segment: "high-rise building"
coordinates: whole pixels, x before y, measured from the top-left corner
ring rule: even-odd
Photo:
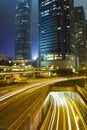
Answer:
[[[78,6],[80,7],[75,7],[74,9],[75,23],[75,36],[76,50],[77,54],[79,58],[79,64],[80,68],[84,67],[85,66],[85,62],[86,58],[85,55],[86,57],[85,53],[86,55],[85,50],[85,46],[86,48],[85,43],[85,15],[83,6]]]
[[[16,7],[15,22],[15,59],[18,60],[30,60],[31,58],[31,0],[16,0]]]
[[[70,66],[74,65],[75,67],[75,62],[72,61],[75,61],[75,51],[74,38],[74,34],[73,9],[74,5],[73,0],[39,0],[39,54],[41,66],[49,66],[53,65],[57,67],[57,66],[60,67]]]
[[[85,23],[86,35],[85,34],[86,44],[86,49],[85,47],[86,51],[86,58],[85,56],[86,60],[86,68],[87,66],[87,21],[86,19]]]

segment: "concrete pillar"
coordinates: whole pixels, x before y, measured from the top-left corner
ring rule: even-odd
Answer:
[[[4,77],[4,81],[6,81],[6,76],[7,78],[6,74]]]
[[[33,80],[35,77],[35,73],[33,73]]]

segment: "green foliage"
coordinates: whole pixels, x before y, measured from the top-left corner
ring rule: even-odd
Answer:
[[[80,77],[81,76],[86,76],[87,74],[87,69],[83,69],[78,71]]]
[[[76,79],[72,80],[68,80],[60,82],[55,83],[55,85],[60,86],[73,86],[78,85],[82,87],[84,87],[85,83],[85,79]]]
[[[60,76],[73,76],[74,74],[72,71],[72,69],[60,69],[56,70],[57,75]]]

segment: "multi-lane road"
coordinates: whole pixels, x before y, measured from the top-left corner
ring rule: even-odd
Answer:
[[[24,86],[25,85],[21,86],[7,87],[0,88],[0,128],[12,129],[12,130],[19,125],[19,121],[21,126],[23,119],[27,117],[27,115],[31,115],[31,114],[34,110],[33,111],[34,107],[38,107],[39,106],[39,108],[42,102],[43,104],[42,100],[43,102],[45,98],[47,93],[46,94],[46,90],[48,93],[47,87],[43,87],[46,86],[49,84],[59,81],[59,79],[55,79],[51,80],[43,80],[32,83],[29,86],[28,84]],[[38,103],[38,100],[39,101],[39,105]],[[33,115],[35,113],[34,111]],[[62,78],[61,80],[63,80]],[[38,104],[38,106],[36,105]]]
[[[86,130],[87,128],[87,126],[82,116],[82,115],[74,101],[67,95],[63,93],[65,92],[51,92],[50,95],[51,103],[48,111],[40,128],[40,130]]]
[[[34,117],[41,107],[48,93],[48,85],[59,81],[63,81],[65,79],[53,79],[49,80],[43,80],[29,84],[21,86],[7,87],[0,88],[0,129],[3,128],[10,130],[27,130],[30,126],[31,120],[31,116]],[[52,102],[49,108],[48,113],[46,118],[42,124],[41,128],[39,129],[44,130],[85,130],[86,125],[85,122],[82,116],[74,102],[67,96],[64,95],[64,93],[51,93],[51,98],[53,98],[53,104]],[[25,127],[20,127],[23,126],[24,121],[27,121]],[[45,127],[45,123],[44,122],[46,122],[46,126]],[[67,80],[66,77],[65,80]],[[26,127],[27,126],[29,127]]]

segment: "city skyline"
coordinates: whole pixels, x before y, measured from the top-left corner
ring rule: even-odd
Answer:
[[[14,31],[13,33],[14,29],[14,18],[15,10],[14,12],[15,5],[15,1],[9,0],[1,0],[0,3],[0,20],[1,18],[0,25],[0,54],[4,54],[10,56],[14,58]],[[33,13],[32,20],[32,26],[33,24],[32,29],[32,51],[33,49],[32,54],[32,56],[33,58],[38,56],[38,0],[32,0],[32,8],[33,6],[32,15]],[[83,6],[83,4],[86,9],[87,4],[86,0],[81,1],[81,0],[78,1],[78,2],[75,0],[75,6]],[[87,20],[87,12],[85,9],[86,18]]]

